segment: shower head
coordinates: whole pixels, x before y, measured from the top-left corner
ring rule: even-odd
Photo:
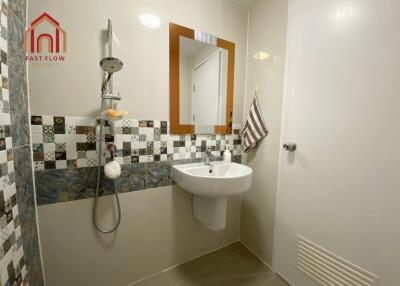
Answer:
[[[112,73],[120,71],[123,67],[123,62],[120,60],[116,58],[112,57],[105,57],[107,58],[103,58],[100,62],[100,65],[104,72],[106,72],[112,74]]]

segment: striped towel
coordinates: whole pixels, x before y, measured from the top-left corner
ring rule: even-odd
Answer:
[[[262,117],[257,98],[257,96],[255,96],[251,105],[249,113],[247,116],[244,126],[240,132],[240,134],[244,140],[244,150],[246,153],[250,151],[250,149],[255,148],[258,142],[268,135],[268,130],[266,129],[264,121]]]

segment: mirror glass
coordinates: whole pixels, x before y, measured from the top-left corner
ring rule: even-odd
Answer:
[[[192,39],[180,36],[179,41],[179,90],[180,100],[179,102],[180,124],[189,124],[195,126],[195,130],[204,127],[211,127],[217,125],[226,125],[227,88],[228,68],[228,50]]]

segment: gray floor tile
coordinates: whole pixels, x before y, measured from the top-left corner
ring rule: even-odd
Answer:
[[[274,272],[270,271],[267,272],[259,274],[256,275],[259,280],[264,283],[263,285],[265,285],[265,283],[270,282],[270,280],[271,280],[277,275]]]
[[[241,277],[235,277],[225,278],[217,281],[217,286],[264,286],[256,276],[243,276]]]
[[[231,248],[227,247],[221,249],[206,255],[200,257],[206,266],[211,267],[225,262],[234,258],[236,258],[236,256],[234,252]]]
[[[198,258],[198,259],[193,260],[186,263],[168,271],[167,270],[167,274],[170,284],[174,286],[178,284],[188,280],[197,274],[205,270],[205,265],[202,260],[203,259]]]
[[[285,282],[278,277],[251,252],[242,243],[238,242],[216,251],[174,268],[166,272],[163,277],[152,277],[153,281],[147,282],[148,281],[141,282],[149,284],[138,284],[134,286],[158,286],[162,285],[167,286],[223,286],[227,285],[232,286],[288,286]]]
[[[263,284],[261,285],[266,286],[289,286],[289,284],[288,284],[282,279],[280,277],[276,275],[273,279],[270,280]]]
[[[158,274],[140,282],[136,284],[131,285],[133,286],[170,286],[167,275],[166,273],[161,273],[159,274]]]
[[[178,283],[177,286],[217,286],[214,276],[207,270],[204,271],[199,273],[194,276],[188,280],[181,283]]]

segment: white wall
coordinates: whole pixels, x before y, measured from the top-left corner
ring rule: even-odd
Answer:
[[[206,229],[192,214],[192,195],[176,186],[165,187],[121,194],[122,220],[119,229],[113,234],[104,235],[95,230],[91,218],[92,199],[88,199],[71,202],[40,206],[38,210],[45,273],[48,286],[84,286],[125,286],[146,276],[201,255],[209,251],[239,239],[240,197],[230,198],[228,202],[227,227],[222,231],[216,232]],[[99,199],[99,223],[105,227],[109,228],[112,215],[110,207],[113,196],[109,196]]]
[[[50,114],[76,116],[94,115],[100,106],[99,94],[101,79],[100,59],[106,56],[106,39],[102,31],[106,28],[108,18],[112,19],[115,39],[113,55],[124,61],[124,69],[115,76],[115,90],[120,91],[123,98],[122,106],[130,113],[129,117],[139,119],[169,120],[169,27],[168,22],[172,22],[213,34],[236,43],[234,105],[234,123],[241,123],[245,73],[246,30],[247,25],[246,12],[227,0],[146,0],[124,1],[94,0],[85,1],[71,0],[32,0],[29,5],[28,20],[31,21],[45,11],[57,19],[68,34],[68,52],[66,62],[59,66],[49,67],[30,64],[29,71],[31,106],[32,114]],[[153,30],[142,27],[138,22],[138,14],[147,11],[157,14],[163,22],[161,28]]]
[[[275,211],[275,205],[279,149],[282,99],[283,95],[283,88],[287,17],[287,0],[263,0],[250,10],[248,42],[248,65],[246,102],[246,115],[252,101],[255,85],[259,86],[259,101],[262,112],[269,134],[259,146],[255,152],[251,151],[247,157],[247,162],[253,169],[253,184],[251,190],[242,196],[241,235],[242,241],[268,263],[272,264],[272,252]],[[267,52],[270,56],[266,61],[256,61],[253,56],[260,51]]]
[[[191,59],[180,54],[179,62],[180,78],[179,83],[180,87],[180,91],[179,95],[180,99],[180,124],[192,124],[192,78]]]

